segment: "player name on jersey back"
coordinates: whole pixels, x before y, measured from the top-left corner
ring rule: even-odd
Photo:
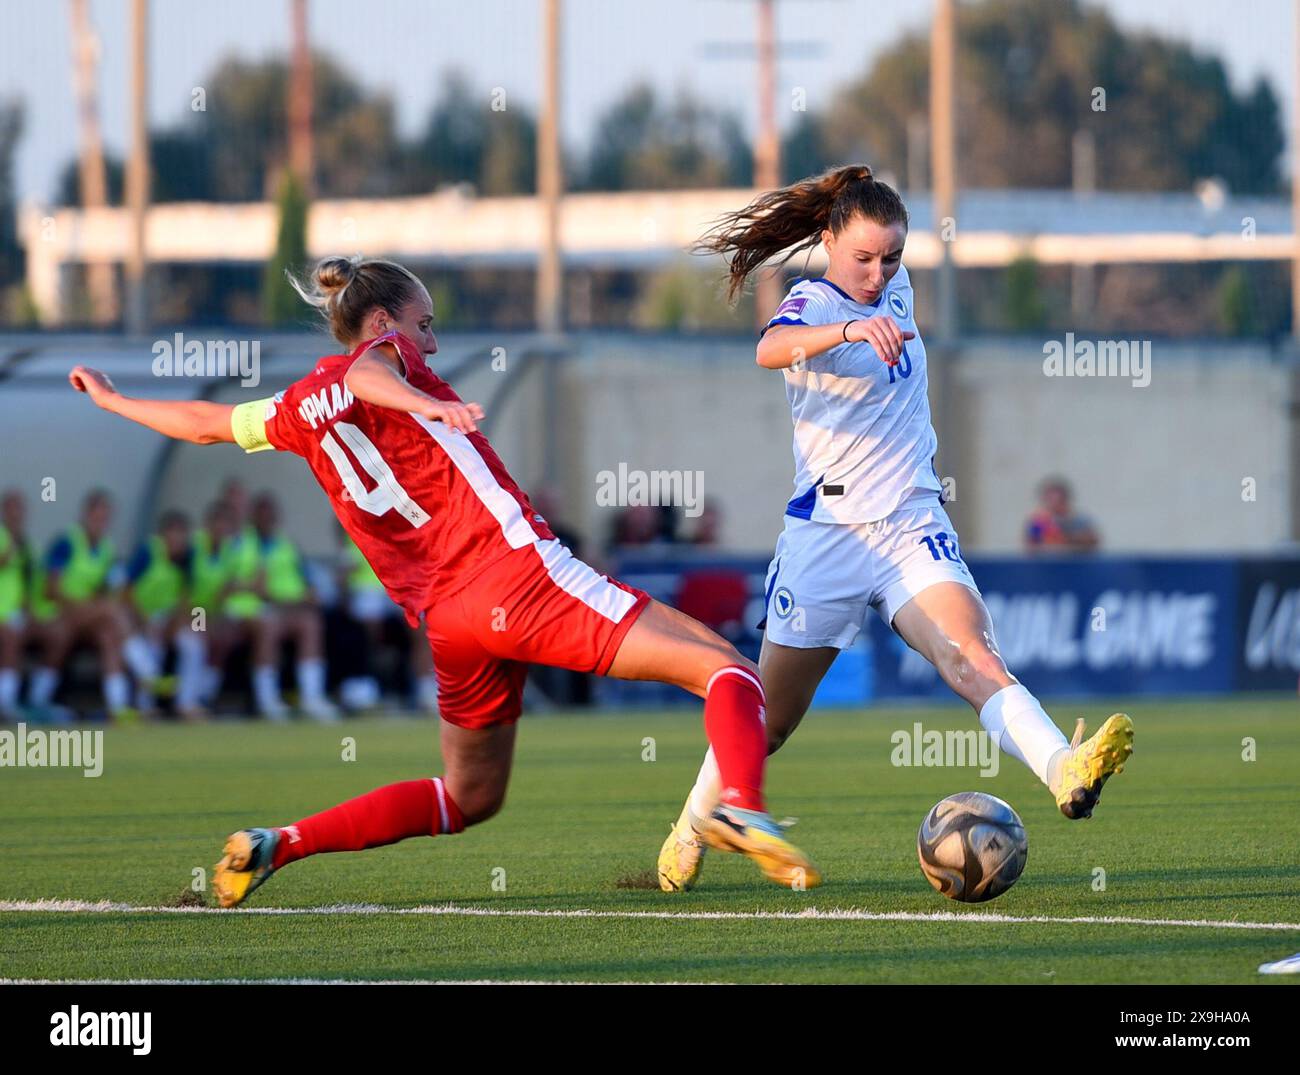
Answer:
[[[462,434],[419,414],[378,406],[356,398],[343,381],[354,362],[377,343],[393,344],[401,358],[408,383],[437,400],[460,402],[455,390],[430,371],[416,345],[397,332],[364,343],[349,354],[326,356],[313,371],[267,403],[264,436],[270,445],[305,458],[340,521],[413,626],[419,613],[471,581],[475,576],[514,549],[555,537],[481,433]]]

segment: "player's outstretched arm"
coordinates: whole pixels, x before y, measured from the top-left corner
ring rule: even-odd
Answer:
[[[350,367],[344,379],[345,386],[355,397],[371,404],[416,414],[432,421],[441,421],[451,428],[466,433],[477,431],[477,422],[484,417],[483,409],[476,403],[463,403],[437,400],[408,383],[401,374],[395,350],[391,356],[380,353],[384,348],[383,344],[357,359]]]
[[[108,377],[100,371],[79,364],[68,375],[73,388],[88,395],[95,404],[105,410],[146,426],[168,437],[199,444],[234,442],[231,420],[232,405],[200,401],[170,401],[138,399],[125,396],[118,392]]]

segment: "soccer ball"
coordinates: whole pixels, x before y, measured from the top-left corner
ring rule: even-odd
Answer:
[[[1013,808],[1003,800],[981,792],[962,792],[945,798],[930,810],[918,831],[917,848],[922,871],[936,891],[953,900],[969,903],[986,902],[1005,892],[1021,875],[1027,859],[1027,842],[1022,821]]]

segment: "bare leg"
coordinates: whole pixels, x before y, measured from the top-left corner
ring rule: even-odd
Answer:
[[[656,681],[678,686],[704,698],[709,679],[717,670],[730,665],[738,665],[758,676],[758,667],[739,653],[730,643],[691,617],[657,601],[652,601],[627,634],[607,674],[618,679]]]
[[[767,698],[766,729],[769,755],[777,751],[800,723],[809,708],[817,687],[839,652],[833,646],[804,649],[774,643],[765,636],[760,654],[759,667]],[[723,789],[715,754],[710,750],[705,756],[689,798],[690,812],[697,818],[707,818],[718,804]]]
[[[765,635],[760,655],[759,668],[768,698],[767,721],[769,752],[774,754],[797,727],[807,712],[819,684],[840,651],[832,647],[821,647],[806,649],[785,646],[771,641]]]
[[[763,689],[756,664],[741,656],[731,644],[691,617],[653,600],[628,632],[607,674],[624,679],[657,681],[679,686],[705,699],[705,729],[720,772],[721,795],[731,806],[764,811],[762,791],[766,741]]]
[[[482,822],[496,814],[504,803],[512,765],[516,731],[515,723],[491,726],[481,729],[467,729],[442,721],[441,726],[441,742],[446,789],[460,809],[466,826]]]
[[[894,626],[906,642],[930,662],[953,691],[979,711],[995,693],[1016,682],[997,651],[990,617],[979,595],[961,583],[943,582],[929,587],[907,602],[895,615]]]
[[[1070,751],[1068,741],[1031,693],[1011,675],[997,650],[990,617],[978,593],[954,581],[930,586],[904,605],[894,617],[894,625],[907,643],[930,661],[951,689],[977,711],[981,724],[999,748],[1026,764],[1048,788],[1054,787],[1059,766]]]

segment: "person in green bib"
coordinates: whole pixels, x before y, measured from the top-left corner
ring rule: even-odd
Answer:
[[[42,664],[34,671],[29,689],[29,703],[38,710],[50,709],[63,666],[74,644],[83,638],[95,646],[99,654],[105,704],[110,719],[127,720],[139,715],[130,704],[130,684],[126,673],[128,663],[142,683],[157,675],[146,642],[133,632],[125,610],[112,589],[110,575],[115,559],[114,544],[108,535],[113,509],[111,497],[104,489],[94,489],[84,498],[79,522],[55,538],[33,578],[30,599],[31,616],[42,632],[43,645]]]
[[[265,571],[259,535],[251,520],[251,502],[245,487],[236,479],[229,479],[221,488],[219,502],[226,517],[226,532],[218,544],[222,582],[217,608],[219,613],[216,629],[211,638],[208,679],[213,695],[218,690],[226,658],[241,641],[249,644],[254,704],[258,715],[270,721],[287,721],[291,712],[281,697],[279,682],[279,665],[281,630],[274,608],[267,599],[265,588]]]
[[[150,646],[155,666],[160,668],[168,644],[175,646],[177,672],[176,713],[182,720],[195,721],[206,718],[200,699],[206,648],[193,616],[194,550],[191,539],[189,518],[179,511],[167,511],[161,518],[156,532],[138,547],[128,564],[126,590],[129,609],[139,632]],[[140,686],[137,706],[146,711],[152,709],[152,696],[147,686]]]
[[[196,530],[192,537],[190,612],[200,626],[194,633],[204,650],[204,666],[200,674],[195,704],[209,708],[216,702],[223,681],[225,663],[245,628],[227,617],[224,606],[231,591],[231,569],[230,540],[235,530],[235,517],[229,503],[222,498],[210,503],[204,514],[204,525]]]
[[[278,655],[280,642],[292,640],[295,649],[299,709],[312,719],[327,722],[339,719],[339,712],[325,694],[324,628],[323,617],[315,592],[306,579],[300,554],[294,544],[280,531],[278,505],[272,493],[262,492],[253,502],[251,518],[258,540],[257,549],[261,566],[261,593],[270,609],[267,620],[273,627],[276,640],[274,651]],[[278,669],[273,665],[270,669],[277,681],[258,684],[257,677],[266,674],[266,668],[255,669],[255,695],[278,687]]]
[[[21,673],[22,652],[27,632],[25,609],[30,563],[30,555],[25,536],[25,502],[18,490],[8,489],[0,497],[0,721],[17,721],[22,715],[18,704]]]

